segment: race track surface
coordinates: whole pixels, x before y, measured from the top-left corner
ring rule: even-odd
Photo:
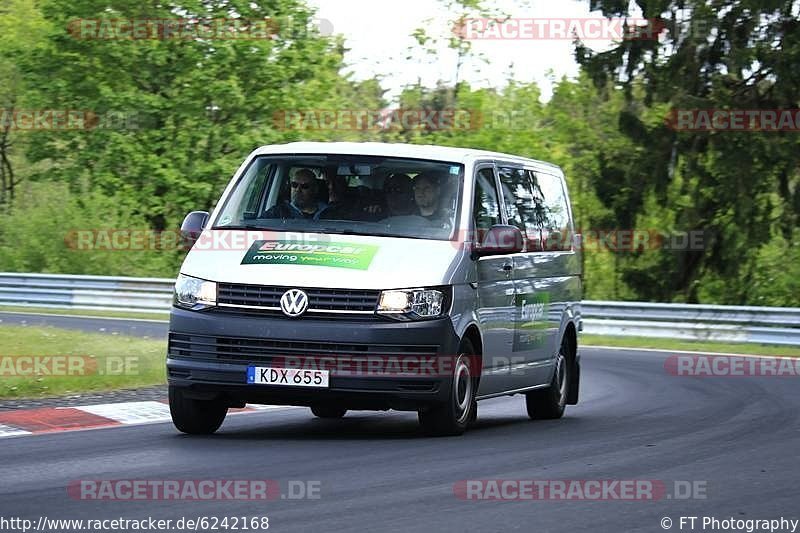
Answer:
[[[679,516],[710,516],[741,519],[800,518],[797,506],[800,395],[797,377],[676,377],[664,370],[665,353],[582,348],[583,384],[580,405],[569,407],[562,421],[529,421],[521,395],[480,402],[478,423],[462,437],[432,439],[421,436],[414,413],[384,412],[350,412],[343,420],[316,420],[306,408],[290,408],[229,417],[217,435],[197,438],[178,434],[169,423],[0,439],[0,516],[59,519],[240,517],[269,516],[270,531],[662,531],[661,518],[670,517],[677,532]],[[276,479],[285,497],[291,480],[319,482],[319,499],[252,501],[105,501],[76,499],[66,491],[71,481],[84,480],[187,480]],[[666,495],[655,501],[480,501],[459,499],[453,490],[458,481],[479,479],[592,480],[654,480],[666,487]],[[688,481],[703,489],[689,500],[675,499],[674,481]]]

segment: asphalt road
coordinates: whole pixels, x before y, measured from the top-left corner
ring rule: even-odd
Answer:
[[[672,531],[679,531],[679,516],[749,519],[800,518],[797,506],[800,395],[796,378],[694,378],[670,376],[663,368],[666,353],[583,349],[584,386],[580,405],[571,407],[562,421],[528,421],[521,396],[481,402],[477,425],[461,437],[432,439],[421,436],[414,414],[356,412],[339,421],[315,420],[307,409],[296,408],[229,417],[217,436],[196,438],[179,435],[169,423],[6,439],[0,441],[0,517],[84,518],[177,519],[182,517],[269,516],[270,531],[662,531],[662,517],[673,519]],[[73,500],[66,491],[69,482],[82,479],[198,480],[203,479],[278,479],[285,494],[290,480],[320,481],[320,499],[306,500],[180,502],[172,501],[110,502]],[[454,483],[470,479],[605,480],[661,480],[671,493],[674,481],[692,481],[704,489],[705,499],[640,501],[465,501],[454,496]]]

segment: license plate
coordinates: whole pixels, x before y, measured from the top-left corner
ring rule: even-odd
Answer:
[[[329,370],[312,370],[285,368],[278,368],[249,366],[247,370],[247,384],[254,384],[324,388],[329,387]]]

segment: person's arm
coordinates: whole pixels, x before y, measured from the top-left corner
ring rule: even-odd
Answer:
[[[281,201],[270,208],[266,212],[264,216],[266,218],[279,218],[281,219],[296,218],[293,212],[294,210],[292,206],[286,201]]]

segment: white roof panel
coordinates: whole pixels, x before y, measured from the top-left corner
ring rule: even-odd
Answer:
[[[256,155],[281,154],[338,154],[395,157],[402,157],[450,162],[464,163],[468,160],[472,160],[484,158],[532,162],[558,168],[550,163],[512,155],[484,150],[433,145],[423,145],[396,143],[358,142],[294,142],[285,144],[266,145],[256,149]]]

